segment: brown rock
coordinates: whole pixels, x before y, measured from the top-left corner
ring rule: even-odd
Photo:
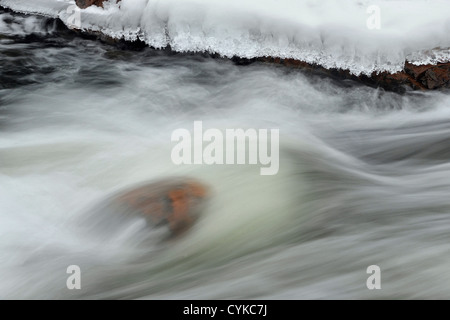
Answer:
[[[92,5],[98,6],[99,7],[103,7],[103,2],[107,0],[75,0],[76,4],[76,5],[82,9],[84,9],[91,6]],[[119,2],[120,0],[116,1]]]
[[[393,74],[385,72],[377,73],[373,73],[369,76],[364,75],[358,76],[352,75],[348,70],[336,69],[327,69],[318,65],[310,64],[301,61],[290,59],[283,59],[268,57],[256,59],[261,62],[279,64],[294,68],[298,68],[309,72],[313,72],[339,79],[350,79],[368,85],[375,87],[381,87],[390,91],[403,92],[409,88],[415,90],[433,90],[437,89],[450,88],[450,62],[433,65],[428,65],[416,66],[406,61],[404,70]]]
[[[444,64],[431,67],[426,71],[421,79],[422,83],[429,89],[446,88],[450,88],[450,64]]]
[[[134,210],[139,212],[145,216],[151,225],[158,226],[167,224],[172,234],[176,235],[188,229],[196,220],[200,214],[202,207],[209,193],[208,187],[197,181],[189,179],[169,179],[159,181],[139,187],[116,196],[116,200]]]
[[[426,65],[416,66],[408,62],[405,65],[405,72],[410,75],[414,77],[414,79],[421,83],[424,88],[432,90],[442,88],[450,88],[450,63],[442,63],[435,65]]]
[[[407,61],[405,64],[405,66],[404,71],[408,74],[412,76],[413,78],[418,79],[425,71],[431,67],[431,65],[422,65],[418,66],[414,65]]]
[[[382,87],[388,90],[393,91],[402,91],[402,88],[408,87],[417,90],[421,90],[426,89],[425,86],[412,76],[403,71],[392,74],[385,72],[380,73],[376,74],[375,73],[371,75],[371,80],[373,80],[376,86]]]

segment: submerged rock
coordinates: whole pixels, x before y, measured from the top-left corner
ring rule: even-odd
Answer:
[[[174,236],[190,228],[200,215],[205,201],[209,193],[209,188],[205,185],[197,181],[190,179],[171,179],[169,178],[134,188],[119,194],[114,198],[114,202],[128,207],[132,210],[140,213],[146,218],[150,225],[155,226],[167,225]]]

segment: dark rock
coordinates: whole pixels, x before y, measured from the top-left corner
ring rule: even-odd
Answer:
[[[435,65],[425,65],[417,66],[407,62],[405,65],[405,72],[410,75],[426,89],[432,90],[442,88],[450,88],[450,63],[442,63]]]
[[[420,80],[428,89],[450,88],[450,63],[439,65],[430,67],[423,75]]]
[[[103,7],[103,2],[107,0],[75,0],[76,4],[76,5],[82,9],[84,9],[91,6],[92,5],[98,6],[99,7]],[[117,0],[119,1],[121,0]]]
[[[266,63],[271,63],[284,65],[288,67],[302,69],[303,71],[312,72],[325,75],[339,79],[350,79],[370,86],[383,88],[387,90],[402,93],[409,89],[416,90],[430,90],[450,88],[450,62],[446,63],[442,63],[435,65],[425,65],[417,66],[412,64],[407,61],[403,70],[399,72],[395,73],[382,72],[378,73],[373,73],[369,76],[365,75],[356,76],[351,74],[348,70],[338,69],[327,69],[318,65],[308,63],[292,59],[284,59],[269,57],[264,57],[257,60]]]

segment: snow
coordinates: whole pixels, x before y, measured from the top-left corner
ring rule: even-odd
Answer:
[[[248,58],[268,56],[284,58],[291,58],[332,68],[348,69],[355,75],[384,71],[395,72],[401,70],[406,58],[416,65],[450,61],[450,0],[302,0],[123,0],[118,4],[111,0],[105,4],[105,8],[92,7],[82,10],[76,8],[72,0],[0,0],[0,5],[22,12],[40,14],[59,18],[67,25],[87,30],[99,31],[114,37],[130,40],[141,39],[151,46],[161,48],[170,45],[175,51],[209,51],[228,57],[237,56]],[[380,9],[380,28],[370,29],[366,23],[373,16],[373,11],[367,12],[372,5]]]

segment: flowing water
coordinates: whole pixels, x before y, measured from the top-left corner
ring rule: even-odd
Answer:
[[[446,92],[410,92],[400,95],[346,81],[338,81],[277,66],[258,63],[238,65],[228,60],[197,54],[178,54],[146,48],[123,48],[76,35],[54,20],[0,11],[0,298],[143,298],[160,299],[440,298],[450,298],[450,120],[450,95]],[[189,232],[178,238],[160,244],[141,218],[108,221],[110,207],[101,205],[118,191],[157,179],[187,175],[210,185],[213,194],[203,215]],[[256,165],[175,165],[171,160],[171,133],[180,127],[192,131],[195,120],[201,120],[205,128],[280,129],[280,169],[277,175],[261,176]],[[82,290],[67,290],[68,265],[79,265],[82,272]],[[377,264],[381,270],[381,290],[368,290],[366,268]]]

